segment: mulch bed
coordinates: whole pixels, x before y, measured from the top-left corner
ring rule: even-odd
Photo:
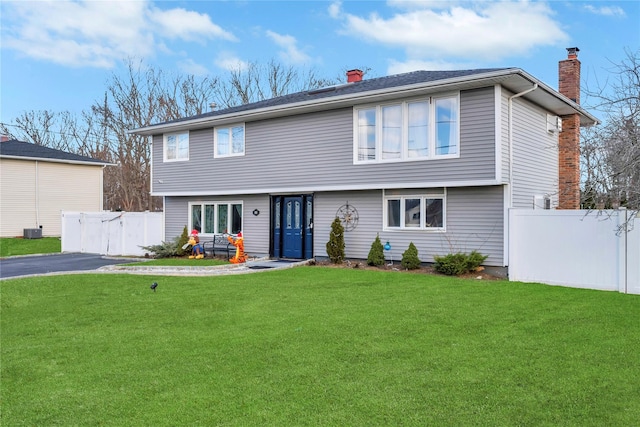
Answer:
[[[417,269],[411,270],[407,270],[402,267],[399,261],[393,262],[393,264],[386,264],[380,267],[367,265],[366,261],[358,260],[346,260],[340,264],[335,264],[329,261],[324,261],[316,260],[315,265],[335,268],[373,270],[380,271],[392,271],[409,274],[425,274],[436,275],[446,277],[453,277],[444,275],[435,271],[433,267],[424,265]],[[456,277],[468,279],[487,280],[504,280],[505,278],[488,273],[485,271],[481,271],[477,272],[473,272],[462,275]]]

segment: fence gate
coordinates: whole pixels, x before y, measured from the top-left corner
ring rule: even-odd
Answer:
[[[62,246],[62,252],[76,252],[118,256],[143,256],[146,252],[141,247],[161,244],[163,235],[163,214],[156,212],[62,212],[61,242]]]

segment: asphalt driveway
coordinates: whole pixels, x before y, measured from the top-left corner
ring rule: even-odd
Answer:
[[[13,257],[0,259],[0,279],[57,272],[90,271],[105,266],[132,262],[132,259],[118,259],[106,258],[98,254],[73,253]]]

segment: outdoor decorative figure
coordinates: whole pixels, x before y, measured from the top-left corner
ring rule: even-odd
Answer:
[[[389,241],[387,241],[384,246],[384,250],[390,252],[390,260],[391,260],[390,264],[388,264],[389,266],[393,265],[393,261],[391,249],[391,245],[390,245]]]
[[[189,259],[200,259],[204,258],[204,253],[203,246],[199,242],[198,231],[194,229],[191,233],[188,243],[192,248],[192,253],[189,257]]]
[[[240,231],[234,239],[231,235],[227,236],[227,238],[231,244],[233,244],[236,248],[236,252],[235,256],[230,259],[231,263],[237,264],[246,262],[247,255],[244,251],[244,240],[241,232]]]

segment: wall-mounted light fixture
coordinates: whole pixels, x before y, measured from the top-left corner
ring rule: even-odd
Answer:
[[[254,209],[252,213],[253,213],[254,216],[258,216],[260,213],[261,212],[257,209]]]

